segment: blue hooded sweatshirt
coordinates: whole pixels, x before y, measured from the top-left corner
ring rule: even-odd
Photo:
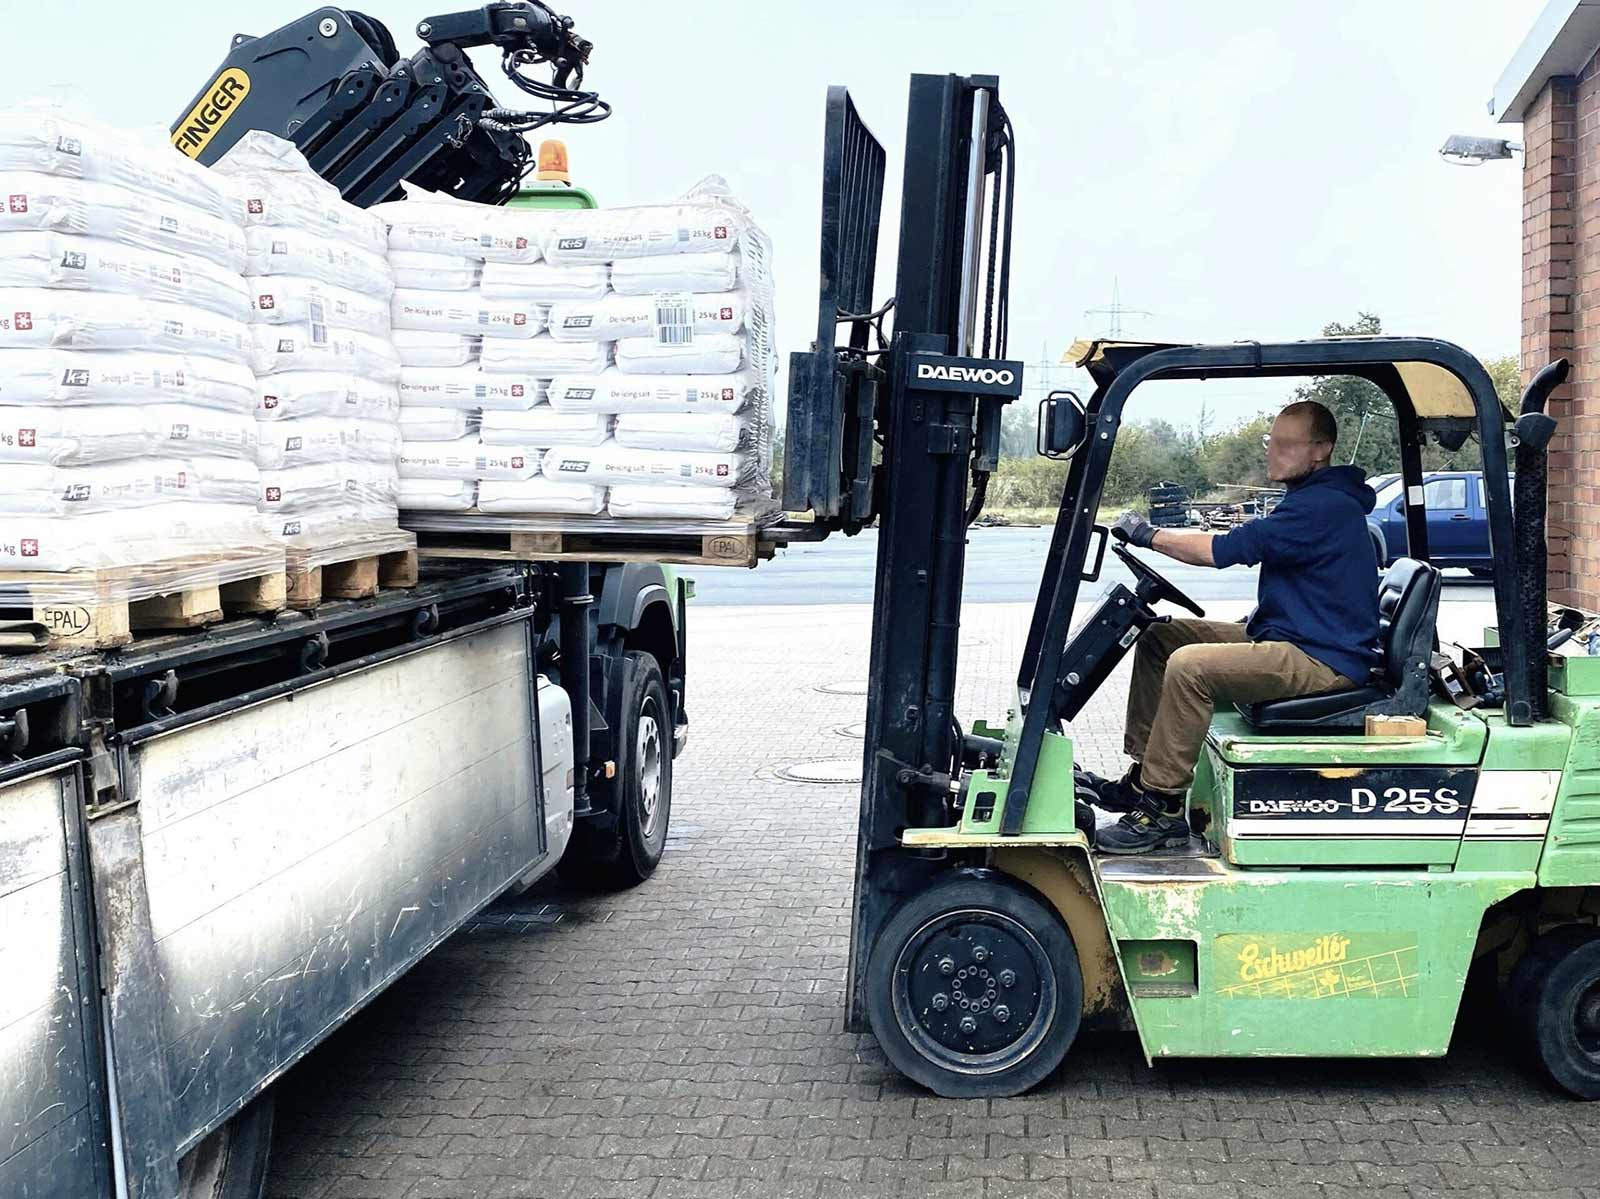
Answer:
[[[1246,629],[1251,641],[1287,641],[1357,684],[1365,684],[1379,660],[1376,562],[1365,518],[1375,505],[1375,493],[1365,483],[1365,471],[1353,466],[1330,466],[1289,487],[1286,496],[1268,516],[1247,523],[1212,541],[1215,566],[1260,565],[1257,608]]]

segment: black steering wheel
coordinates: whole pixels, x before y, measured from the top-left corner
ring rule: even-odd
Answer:
[[[1131,554],[1124,544],[1115,542],[1110,547],[1134,575],[1137,583],[1136,592],[1149,604],[1163,599],[1172,602],[1194,614],[1198,618],[1204,618],[1205,613],[1198,604],[1144,562]]]

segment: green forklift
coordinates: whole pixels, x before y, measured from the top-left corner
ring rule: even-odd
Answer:
[[[1022,364],[1006,357],[1015,140],[993,77],[912,77],[895,296],[881,305],[872,292],[886,156],[842,88],[828,94],[822,214],[822,285],[816,343],[791,359],[784,507],[814,514],[788,536],[851,534],[876,521],[879,540],[846,1024],[873,1032],[891,1062],[908,1077],[945,1097],[1014,1096],[1051,1076],[1084,1028],[1132,1028],[1148,1057],[1430,1057],[1446,1053],[1473,967],[1499,980],[1515,1031],[1533,1063],[1574,1096],[1600,1098],[1600,659],[1550,646],[1545,588],[1546,398],[1565,379],[1565,362],[1539,373],[1515,414],[1505,411],[1481,363],[1445,340],[1388,337],[1210,345],[1087,343],[1077,353],[1095,386],[1087,399],[1055,392],[1039,404],[1039,452],[1060,461],[1065,485],[1009,713],[963,727],[953,706],[966,538],[997,462],[1001,411],[1022,396]],[[1201,607],[1094,521],[1124,412],[1160,412],[1161,382],[1333,376],[1367,379],[1394,404],[1410,553],[1377,577],[1383,665],[1360,687],[1216,713],[1190,795],[1188,846],[1129,857],[1096,854],[1075,776],[1072,723],[1144,631],[1176,608],[1202,616]],[[1463,663],[1436,655],[1441,574],[1429,561],[1421,450],[1431,443],[1480,451],[1493,548],[1496,624]],[[1099,580],[1109,551],[1128,571],[1074,627],[1081,589]],[[1371,715],[1420,717],[1420,735],[1367,736]]]

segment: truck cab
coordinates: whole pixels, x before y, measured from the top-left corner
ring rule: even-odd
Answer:
[[[1435,566],[1465,568],[1486,577],[1492,569],[1488,514],[1482,471],[1436,471],[1425,474],[1422,486],[1431,561]],[[1407,553],[1406,497],[1404,485],[1398,476],[1381,476],[1372,483],[1378,499],[1368,521],[1380,570],[1385,568]]]

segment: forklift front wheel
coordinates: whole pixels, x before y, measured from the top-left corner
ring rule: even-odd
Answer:
[[[1075,944],[1060,915],[1028,889],[993,872],[973,870],[943,878],[904,902],[889,918],[874,946],[866,978],[869,1020],[880,1045],[898,1070],[941,1096],[951,1098],[1007,1097],[1027,1091],[1056,1070],[1076,1037],[1082,1015],[1083,983]]]
[[[1520,989],[1521,1015],[1535,1058],[1554,1082],[1580,1099],[1600,1099],[1600,929],[1590,926],[1570,926],[1546,935],[1530,949]]]

